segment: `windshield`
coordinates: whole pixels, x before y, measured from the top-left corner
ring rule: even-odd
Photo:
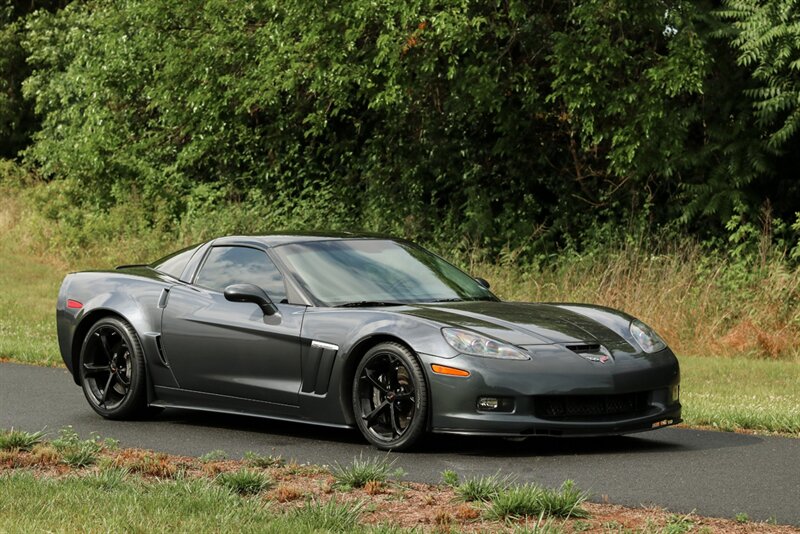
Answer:
[[[282,245],[273,249],[310,294],[325,305],[336,306],[357,304],[374,305],[400,303],[433,302],[468,300],[497,300],[490,292],[471,277],[440,258],[414,245],[388,240],[364,239],[352,239]]]

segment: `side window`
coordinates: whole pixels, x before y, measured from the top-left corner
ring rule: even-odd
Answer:
[[[174,278],[179,279],[185,267],[198,248],[198,244],[193,246],[186,248],[154,262],[151,266],[154,270],[170,275]]]
[[[286,293],[283,277],[275,265],[263,251],[252,248],[235,246],[219,246],[211,249],[195,280],[195,284],[204,287],[221,292],[229,285],[239,283],[249,283],[261,287],[275,303],[286,300]]]

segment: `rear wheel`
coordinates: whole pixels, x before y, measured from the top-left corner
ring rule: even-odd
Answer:
[[[385,342],[377,345],[367,352],[356,369],[353,387],[353,407],[357,425],[367,440],[380,449],[387,450],[404,450],[416,443],[423,434],[426,424],[428,401],[428,390],[421,366],[411,351],[402,345],[392,342]]]
[[[79,360],[80,381],[85,395],[91,407],[101,416],[111,419],[124,419],[131,418],[144,414],[146,410],[146,384],[143,352],[137,336],[132,326],[125,321],[112,317],[101,318],[91,327],[84,340]]]

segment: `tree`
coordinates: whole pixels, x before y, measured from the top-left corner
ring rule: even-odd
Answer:
[[[65,5],[67,1],[33,1],[29,0],[21,1],[3,0],[0,4],[0,158],[15,158],[18,152],[27,146],[31,135],[38,125],[33,113],[32,105],[22,97],[22,83],[30,74],[30,69],[27,64],[27,55],[21,44],[25,37],[24,19],[30,13],[39,9],[54,10]]]
[[[748,91],[748,96],[752,98],[755,113],[760,125],[768,130],[770,147],[779,150],[787,147],[800,129],[800,3],[796,0],[727,0],[718,14],[723,18],[734,22],[725,32],[731,36],[731,42],[739,54],[737,60],[738,64],[748,69],[754,79],[759,82],[759,86]]]

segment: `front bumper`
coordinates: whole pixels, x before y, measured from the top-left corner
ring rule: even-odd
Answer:
[[[566,354],[555,349],[552,354],[539,354],[529,361],[498,360],[464,355],[447,359],[420,353],[431,389],[429,423],[430,431],[442,433],[507,436],[585,436],[612,435],[639,432],[681,423],[681,406],[676,394],[680,378],[678,361],[668,348],[656,354],[619,356],[607,364],[588,361],[573,354]],[[477,402],[480,397],[510,399],[513,407],[502,411],[487,411],[479,409]],[[470,371],[470,377],[446,376],[431,371],[432,364],[455,367]]]

